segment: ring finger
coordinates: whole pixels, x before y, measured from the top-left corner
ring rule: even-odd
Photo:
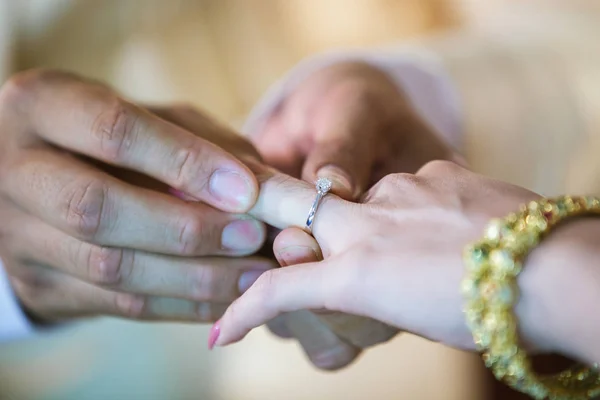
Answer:
[[[31,217],[20,219],[21,229],[15,231],[11,236],[11,251],[16,258],[48,266],[89,283],[119,291],[145,295],[163,296],[181,298],[201,302],[229,303],[235,299],[253,283],[261,273],[274,267],[273,261],[257,257],[237,258],[202,257],[181,257],[162,255],[136,250],[97,246],[67,235]]]

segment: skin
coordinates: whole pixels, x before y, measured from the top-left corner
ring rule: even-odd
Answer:
[[[362,204],[351,203],[333,195],[327,196],[320,209],[313,232],[325,260],[272,270],[262,275],[250,289],[231,305],[213,329],[213,340],[218,347],[243,339],[249,330],[283,313],[306,309],[335,311],[368,317],[405,331],[461,349],[475,350],[461,310],[463,300],[458,287],[463,276],[462,249],[469,243],[481,237],[485,224],[492,218],[503,216],[539,195],[525,189],[475,174],[450,162],[437,161],[427,164],[415,174],[393,174],[384,178],[367,193]],[[590,307],[600,301],[600,271],[597,267],[599,222],[588,218],[561,228],[532,253],[519,280],[521,295],[516,309],[521,337],[532,352],[556,351],[591,363],[600,359],[600,348],[596,339],[600,333],[600,323]],[[312,196],[311,190],[305,183],[275,174],[262,176],[261,193],[252,214],[276,226],[298,226]],[[565,262],[569,264],[569,273],[564,270]],[[267,214],[267,210],[281,211]]]
[[[370,187],[387,174],[403,172],[414,173],[427,162],[434,160],[451,160],[459,163],[463,161],[415,111],[407,97],[386,73],[368,64],[353,62],[344,62],[321,69],[310,75],[293,90],[283,103],[270,117],[263,130],[257,132],[250,138],[267,164],[291,176],[314,182],[317,177],[324,176],[333,181],[333,191],[342,198],[358,200]]]
[[[334,178],[334,192],[345,198],[356,200],[384,174],[401,171],[412,172],[431,159],[459,159],[413,111],[406,97],[384,73],[366,64],[344,63],[316,72],[295,89],[265,128],[250,139],[257,148],[200,112],[186,107],[146,108],[129,103],[107,87],[69,74],[51,71],[31,71],[15,76],[0,91],[0,122],[6,128],[0,137],[5,149],[0,160],[0,215],[5,222],[0,229],[0,251],[15,289],[27,311],[39,320],[50,321],[97,315],[110,315],[147,320],[213,321],[220,317],[228,304],[274,263],[269,258],[244,257],[257,251],[264,238],[264,225],[245,214],[257,197],[256,180],[246,165],[260,165],[261,156],[266,162],[311,181],[319,174]],[[327,369],[341,368],[357,357],[362,348],[394,335],[396,330],[378,322],[336,314],[314,316],[307,311],[269,321],[269,327],[280,336],[297,338],[316,367]],[[281,266],[314,261],[321,252],[302,245],[305,236],[293,232],[281,234],[275,254]],[[206,183],[214,171],[225,167],[243,178],[227,184],[226,196],[215,196]],[[98,218],[100,200],[109,193],[112,206]],[[225,225],[235,232],[224,240]],[[41,200],[54,193],[51,203]]]
[[[12,285],[25,311],[37,322],[42,323],[105,315],[137,320],[197,322],[213,322],[221,316],[227,305],[255,281],[260,274],[276,265],[273,259],[250,255],[260,249],[265,237],[264,224],[244,213],[255,203],[258,191],[257,179],[247,165],[261,165],[260,156],[252,144],[199,111],[186,106],[144,107],[129,102],[104,85],[59,71],[35,70],[14,75],[0,90],[0,221],[0,254]],[[358,353],[310,313],[297,313],[291,319],[270,321],[269,327],[296,339],[318,368],[331,369],[348,364]],[[225,179],[224,190],[214,193],[209,182],[214,172],[233,171],[234,179]],[[289,262],[298,262],[303,256],[297,253]]]
[[[333,180],[332,192],[345,199],[359,201],[366,191],[384,176],[391,173],[406,172],[414,173],[427,162],[440,159],[464,162],[415,111],[406,95],[386,73],[368,64],[356,62],[343,62],[318,70],[311,74],[292,91],[266,122],[263,129],[249,137],[267,164],[294,177],[310,182],[322,176]],[[321,313],[315,318],[340,338],[335,347],[324,341],[311,341],[311,345],[319,349],[310,356],[315,365],[328,369],[342,368],[356,358],[363,349],[391,338],[397,333],[396,328],[365,318],[337,313]],[[281,266],[320,260],[321,251],[312,238],[301,231],[286,231],[280,235],[275,243],[274,253]],[[280,316],[269,325],[281,337],[292,336],[294,329],[289,329],[288,316]],[[278,232],[271,232],[270,236],[276,236]]]
[[[109,315],[151,320],[213,321],[250,282],[246,279],[273,267],[272,261],[258,257],[241,257],[254,253],[264,242],[264,225],[244,214],[255,203],[259,187],[253,173],[238,159],[257,159],[258,155],[251,144],[199,113],[186,108],[157,109],[153,112],[126,101],[104,85],[61,72],[38,70],[15,75],[0,90],[0,124],[3,128],[0,138],[0,251],[16,293],[30,314],[45,322],[85,316]],[[184,201],[168,193],[170,187],[186,197]]]

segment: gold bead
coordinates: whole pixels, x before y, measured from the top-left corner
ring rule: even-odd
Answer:
[[[495,249],[490,252],[489,256],[489,260],[491,268],[494,273],[500,273],[505,274],[514,275],[515,267],[515,263],[514,258],[507,249]]]
[[[488,249],[486,245],[483,244],[479,245],[474,245],[470,246],[465,250],[464,254],[464,258],[466,262],[468,268],[473,272],[480,272],[487,267],[488,255]]]
[[[532,201],[528,204],[527,209],[531,212],[536,212],[540,209],[540,205],[538,201]]]
[[[469,278],[467,278],[462,281],[461,286],[461,292],[464,296],[469,297],[475,297],[479,291],[476,280]]]
[[[542,231],[546,229],[547,227],[547,222],[545,218],[540,214],[532,214],[527,216],[525,221],[528,228],[532,229],[535,231]]]
[[[502,225],[502,221],[496,219],[491,221],[490,222],[487,227],[485,233],[485,239],[494,244],[498,243],[501,237],[501,232],[503,227]]]

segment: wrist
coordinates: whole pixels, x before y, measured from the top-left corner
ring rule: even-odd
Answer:
[[[600,347],[596,338],[600,336],[600,322],[596,308],[600,301],[600,269],[596,262],[600,257],[600,219],[590,218],[581,218],[556,228],[529,256],[519,280],[522,295],[516,310],[525,344],[533,350],[544,352],[556,352],[589,363],[597,362],[600,357]]]

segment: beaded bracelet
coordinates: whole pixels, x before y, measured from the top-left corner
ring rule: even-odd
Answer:
[[[525,351],[519,347],[516,318],[512,312],[518,298],[517,278],[522,269],[527,254],[559,223],[571,217],[589,214],[600,214],[600,199],[592,197],[562,197],[554,199],[542,199],[521,207],[519,211],[501,219],[492,220],[487,227],[483,239],[468,246],[464,253],[467,275],[462,284],[461,290],[466,299],[465,316],[478,350],[482,352],[484,362],[497,378],[516,390],[528,394],[534,399],[567,400],[588,400],[600,395],[600,372],[597,364],[591,367],[578,366],[554,376],[540,376],[535,373]]]

